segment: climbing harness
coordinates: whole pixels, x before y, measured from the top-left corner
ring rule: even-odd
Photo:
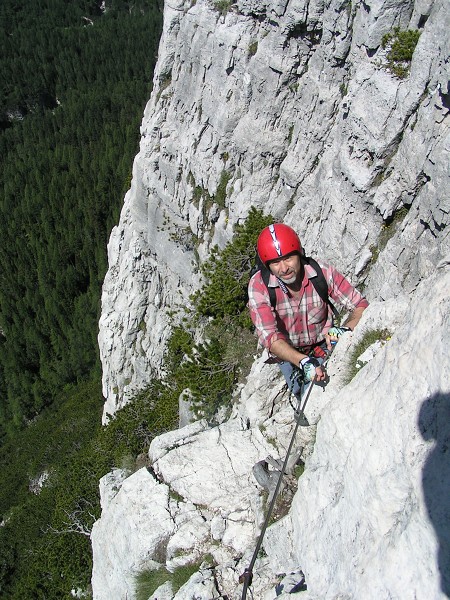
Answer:
[[[299,403],[299,408],[296,414],[296,425],[287,452],[283,465],[281,469],[268,511],[259,536],[253,555],[249,565],[239,579],[239,583],[243,583],[243,588],[241,600],[246,600],[248,589],[252,582],[253,574],[253,568],[257,558],[268,524],[270,518],[277,498],[283,477],[285,474],[288,461],[295,439],[298,427],[302,425],[306,419],[303,412],[314,384],[316,381],[316,376],[310,383],[305,395],[302,406]]]

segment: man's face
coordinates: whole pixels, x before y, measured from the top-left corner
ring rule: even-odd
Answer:
[[[285,283],[285,284],[290,285],[301,281],[302,271],[300,257],[298,253],[294,253],[283,256],[268,263],[268,266],[271,272]]]

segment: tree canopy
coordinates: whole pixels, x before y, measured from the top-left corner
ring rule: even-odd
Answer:
[[[64,385],[82,381],[100,371],[97,350],[97,328],[101,284],[106,270],[106,247],[110,230],[117,221],[124,194],[129,184],[133,157],[137,151],[140,118],[149,95],[161,29],[161,10],[156,0],[114,0],[106,3],[104,10],[100,1],[30,0],[18,3],[14,0],[5,0],[0,4],[1,74],[0,111],[0,211],[0,376],[0,434],[19,428],[51,404]]]
[[[0,476],[0,597],[15,599],[71,597],[71,588],[87,588],[93,566],[88,531],[99,514],[98,479],[119,462],[118,453],[140,451],[144,439],[160,431],[153,423],[157,391],[149,391],[150,398],[138,414],[122,412],[109,429],[101,426],[102,399],[97,343],[101,287],[107,267],[107,241],[130,183],[132,162],[138,148],[139,124],[149,95],[162,25],[161,3],[157,0],[22,0],[2,0],[0,7],[0,165]],[[158,428],[174,426],[173,413],[167,410],[167,422],[158,418]]]

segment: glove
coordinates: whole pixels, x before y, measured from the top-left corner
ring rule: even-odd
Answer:
[[[333,326],[328,330],[327,334],[331,337],[337,338],[338,339],[346,332],[351,331],[351,329],[346,327],[341,327]]]
[[[302,371],[304,381],[309,382],[313,380],[316,374],[316,367],[320,367],[320,364],[318,360],[312,357],[308,357],[310,358],[305,358],[300,361],[299,366]]]

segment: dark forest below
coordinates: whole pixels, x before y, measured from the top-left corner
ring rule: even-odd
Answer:
[[[2,474],[0,501],[0,596],[6,598],[69,598],[71,589],[88,586],[91,570],[91,552],[85,526],[98,517],[98,478],[111,468],[120,435],[101,427],[102,402],[97,339],[101,287],[107,267],[107,242],[111,228],[117,223],[124,195],[130,184],[133,159],[138,149],[139,124],[150,91],[162,23],[161,3],[156,0],[114,1],[103,3],[90,0],[45,0],[20,2],[5,0],[0,4],[1,73],[0,118],[1,201],[0,294],[0,467]]]

